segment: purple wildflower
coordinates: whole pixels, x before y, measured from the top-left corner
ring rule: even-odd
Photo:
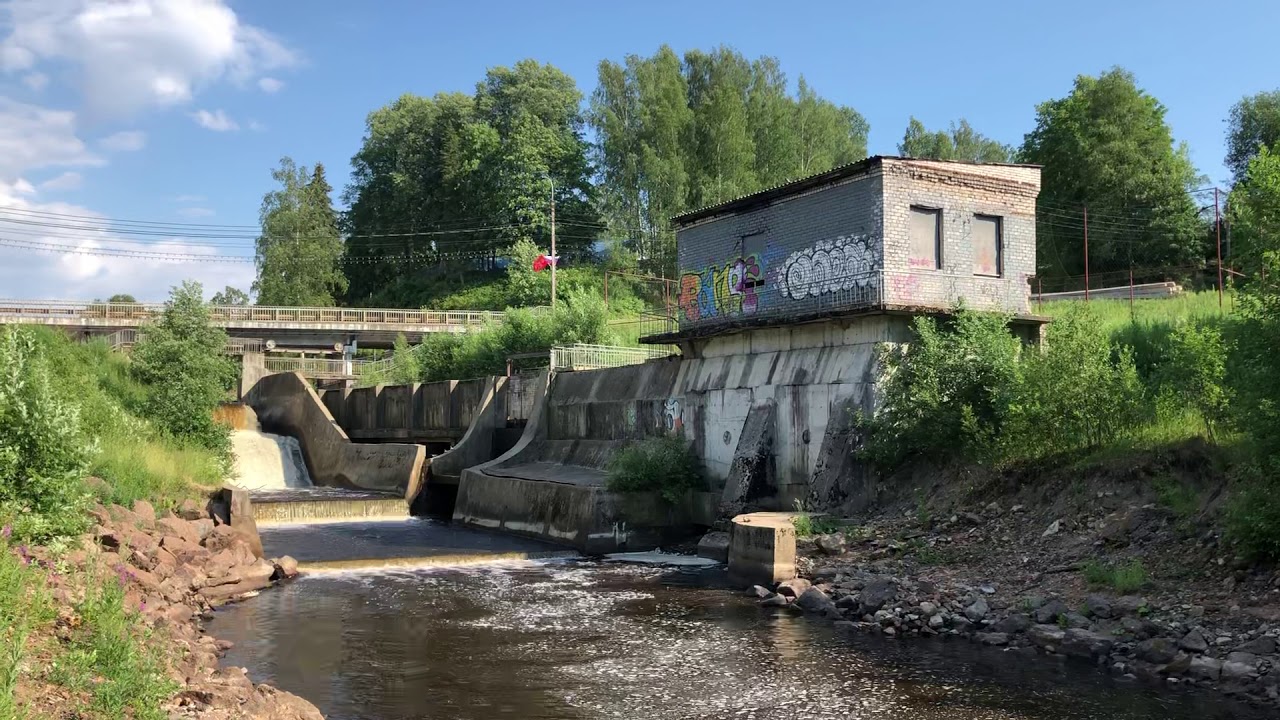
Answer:
[[[12,533],[12,525],[6,525],[0,528],[0,538],[7,540],[11,537]]]

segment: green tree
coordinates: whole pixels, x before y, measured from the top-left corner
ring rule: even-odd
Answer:
[[[121,293],[110,296],[107,302],[112,303],[135,303],[138,301],[130,294]]]
[[[228,285],[221,291],[215,293],[211,299],[210,304],[217,306],[247,306],[251,304],[250,296],[243,291]]]
[[[1096,77],[1079,75],[1069,96],[1039,104],[1036,127],[1026,135],[1019,155],[1022,161],[1043,165],[1037,229],[1041,273],[1050,276],[1083,274],[1082,209],[1088,207],[1090,267],[1094,273],[1160,265],[1182,267],[1203,261],[1206,235],[1189,191],[1200,179],[1191,163],[1185,143],[1176,145],[1165,119],[1166,108],[1155,98],[1139,88],[1132,73],[1116,67]]]
[[[364,143],[353,159],[353,179],[344,196],[351,208],[344,218],[348,241],[348,299],[362,301],[375,297],[406,305],[417,287],[462,282],[468,272],[497,270],[496,257],[518,239],[532,240],[548,251],[552,192],[560,228],[557,252],[567,260],[587,257],[599,226],[579,91],[570,77],[552,66],[525,59],[512,67],[491,68],[472,94],[440,94],[430,98],[407,95],[369,115]]]
[[[798,137],[797,150],[799,154],[797,161],[799,176],[807,176],[867,157],[867,141],[869,125],[863,116],[851,107],[839,106],[818,96],[801,75],[798,82],[797,98],[793,112],[793,127]]]
[[[235,382],[238,369],[224,354],[227,338],[226,332],[210,324],[209,306],[203,302],[203,289],[198,282],[188,281],[173,289],[161,317],[146,328],[146,332],[133,351],[131,370],[137,379],[151,388],[143,408],[145,414],[163,433],[225,454],[228,449],[228,430],[213,421],[213,412]]]
[[[965,119],[952,123],[949,130],[930,131],[916,118],[912,116],[898,149],[900,154],[907,157],[946,160],[959,160],[973,162],[1010,162],[1014,149],[977,133]]]
[[[1280,138],[1280,90],[1263,92],[1243,98],[1231,108],[1228,121],[1226,166],[1231,170],[1236,181],[1243,178],[1251,161],[1263,147],[1275,147]]]
[[[256,260],[258,276],[253,286],[260,304],[288,306],[333,306],[337,297],[346,290],[348,282],[340,269],[343,246],[330,196],[332,190],[325,177],[323,165],[318,164],[312,168],[296,165],[291,158],[285,157],[271,175],[281,187],[265,194],[260,214],[262,232],[257,241]]]
[[[1227,199],[1227,215],[1231,228],[1232,260],[1246,275],[1255,276],[1268,271],[1268,254],[1280,250],[1280,154],[1274,153],[1264,144],[1250,161]]]
[[[686,53],[684,60],[689,91],[689,102],[693,115],[691,142],[686,151],[687,165],[690,175],[690,208],[710,205],[752,192],[760,187],[755,170],[755,151],[746,104],[747,90],[751,80],[751,66],[742,56],[729,48],[723,46],[710,53],[694,50]]]

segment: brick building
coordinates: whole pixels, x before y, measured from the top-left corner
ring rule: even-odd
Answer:
[[[1040,168],[1028,165],[964,163],[877,156],[788,184],[675,217],[680,273],[675,311],[680,331],[652,339],[664,342],[688,340],[741,329],[866,314],[912,314],[950,310],[960,300],[970,307],[1008,312],[1029,332],[1040,325],[1030,313],[1028,280],[1036,268],[1035,206],[1040,184]]]

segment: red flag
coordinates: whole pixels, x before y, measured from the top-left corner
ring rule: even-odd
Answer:
[[[534,260],[532,268],[535,272],[539,272],[549,267],[550,263],[545,255],[541,254]]]

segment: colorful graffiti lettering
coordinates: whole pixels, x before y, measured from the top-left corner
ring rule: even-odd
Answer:
[[[783,263],[776,279],[777,287],[783,296],[798,300],[819,295],[865,287],[871,282],[876,257],[868,242],[868,236],[859,234],[839,236],[833,240],[820,241],[813,246],[790,254]]]
[[[691,322],[711,318],[756,314],[759,302],[756,289],[763,279],[762,266],[756,254],[736,259],[722,265],[711,265],[699,272],[685,272],[681,278],[679,305],[685,319]]]

